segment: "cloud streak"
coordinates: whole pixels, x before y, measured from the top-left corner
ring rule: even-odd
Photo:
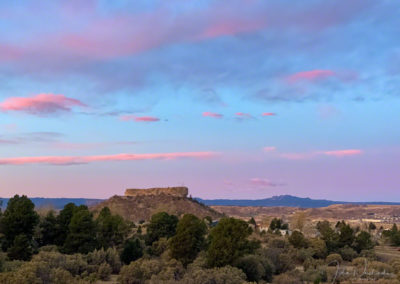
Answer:
[[[263,178],[253,178],[251,179],[250,180],[250,184],[254,186],[261,187],[275,187],[284,185],[284,184],[273,182],[267,179]]]
[[[263,148],[263,151],[266,152],[272,152],[276,150],[276,147],[272,146],[267,146]]]
[[[338,158],[354,156],[361,155],[365,152],[359,149],[346,149],[344,150],[340,150],[322,151],[318,151],[303,153],[283,153],[279,154],[280,157],[291,160],[304,160],[309,159],[320,156],[325,156],[338,157]]]
[[[204,117],[210,117],[214,118],[219,119],[223,118],[223,115],[218,113],[210,112],[203,112],[202,115]]]
[[[267,117],[270,116],[276,116],[276,113],[270,112],[265,112],[261,114],[263,115],[262,116],[266,117],[265,116]]]
[[[5,112],[12,111],[19,112],[23,112],[35,115],[43,115],[52,114],[60,112],[71,112],[73,107],[86,107],[86,105],[80,101],[76,99],[70,98],[60,94],[43,93],[30,97],[12,97],[8,98],[0,104],[0,110]]]
[[[120,115],[120,120],[125,121],[143,122],[156,122],[160,121],[160,119],[156,117],[150,116],[144,116],[126,115],[122,115],[121,117]]]
[[[321,154],[329,156],[342,157],[358,155],[360,155],[364,152],[362,150],[356,149],[350,149],[346,150],[339,150],[329,151],[321,152]]]
[[[172,153],[161,153],[139,154],[126,154],[126,153],[111,155],[80,156],[49,156],[27,157],[5,158],[0,158],[0,165],[16,165],[37,164],[60,165],[71,165],[86,164],[94,162],[124,161],[154,160],[165,160],[188,159],[207,159],[216,157],[219,154],[215,152],[176,152]]]
[[[304,71],[296,73],[291,75],[286,78],[289,83],[295,83],[301,81],[313,81],[322,80],[331,77],[335,76],[337,74],[333,71],[331,70],[323,70],[315,69],[317,70]]]
[[[243,119],[248,118],[252,118],[254,117],[250,114],[249,113],[237,112],[235,115],[238,117]]]

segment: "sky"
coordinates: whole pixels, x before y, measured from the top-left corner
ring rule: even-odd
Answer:
[[[352,201],[400,201],[400,16],[400,2],[389,0],[316,1],[261,0],[199,1],[94,1],[21,1],[0,1],[0,197],[24,194],[33,197],[73,197],[104,198],[123,194],[125,189],[187,185],[192,196],[204,198],[255,199],[287,194],[305,197]]]

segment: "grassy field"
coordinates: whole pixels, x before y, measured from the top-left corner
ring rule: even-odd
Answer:
[[[400,258],[400,248],[396,247],[388,246],[376,246],[375,249],[376,254],[380,260],[385,262],[395,258]]]

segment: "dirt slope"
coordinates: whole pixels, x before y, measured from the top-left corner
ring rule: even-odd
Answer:
[[[148,221],[152,215],[158,212],[164,211],[170,214],[180,216],[186,213],[191,213],[201,218],[209,216],[215,219],[221,218],[223,214],[218,212],[211,208],[196,201],[189,198],[173,196],[165,194],[160,194],[156,195],[121,196],[114,196],[107,200],[96,205],[91,208],[96,215],[102,208],[106,206],[110,208],[111,212],[121,215],[126,219],[134,222],[138,222],[142,220]]]

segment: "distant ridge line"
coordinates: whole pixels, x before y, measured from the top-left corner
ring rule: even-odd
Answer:
[[[272,207],[279,206],[292,207],[311,208],[315,208],[326,207],[331,205],[340,204],[369,205],[400,205],[400,202],[382,202],[378,201],[374,202],[357,202],[339,201],[335,201],[323,199],[315,199],[298,197],[290,195],[280,195],[278,196],[274,196],[270,198],[252,200],[250,199],[207,199],[195,198],[200,202],[204,203],[205,205],[212,206],[243,206],[241,207],[250,206]]]
[[[209,199],[193,198],[196,200],[208,206],[243,206],[241,207],[250,206],[273,207],[279,206],[307,208],[319,208],[337,204],[371,205],[400,205],[400,202],[382,202],[378,201],[370,202],[359,202],[337,201],[322,199],[315,199],[292,196],[293,195],[281,195],[277,196],[273,196],[269,198],[259,199]],[[72,202],[78,205],[82,205],[93,206],[107,199],[83,198],[59,198],[31,197],[30,198],[37,208],[48,206],[50,206],[57,210],[62,208],[67,204]],[[0,198],[0,203],[2,202],[1,208],[6,208],[9,198]]]

